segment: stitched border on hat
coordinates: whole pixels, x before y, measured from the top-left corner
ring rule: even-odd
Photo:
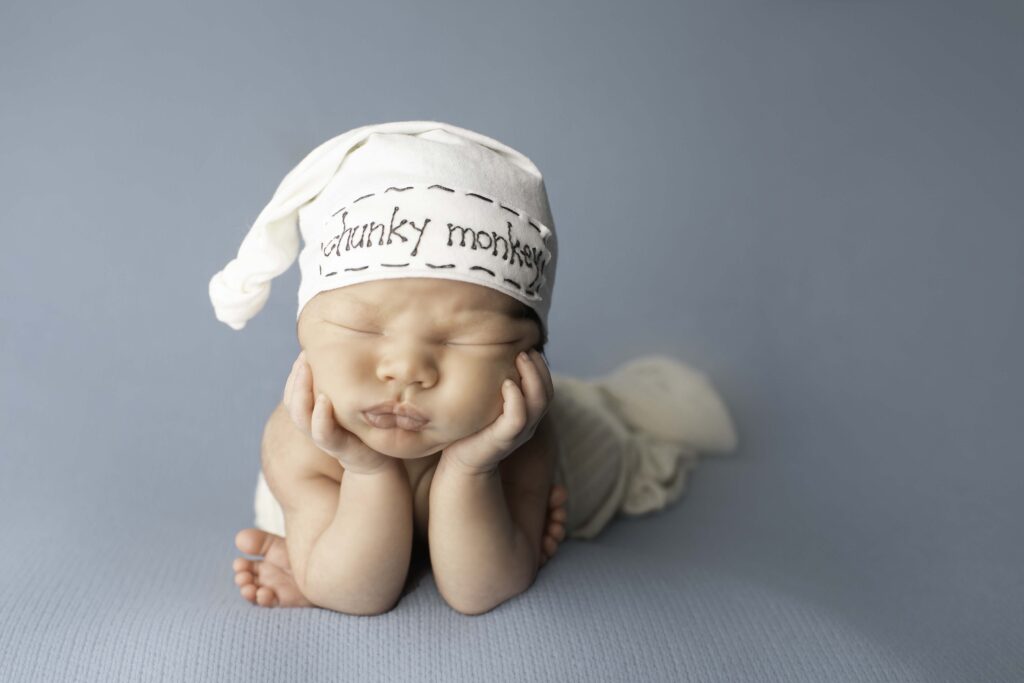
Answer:
[[[390,192],[404,192],[416,188],[462,194],[499,207],[503,210],[511,213],[531,226],[541,238],[546,248],[552,232],[546,225],[542,231],[541,225],[524,213],[478,193],[458,190],[438,184],[433,184],[425,187],[413,185],[403,187],[389,186],[379,194]],[[548,280],[542,269],[535,269],[535,275],[541,280],[538,284],[536,276],[532,288],[530,285],[524,286],[517,282],[508,278],[501,278],[504,283],[519,290],[532,297],[538,296],[538,292]],[[376,196],[378,192],[372,192],[357,197],[331,213],[331,218],[345,211],[348,207],[368,198]],[[434,264],[423,261],[425,265],[432,269],[441,269],[456,268],[456,263]],[[494,278],[499,277],[493,270],[475,264],[468,269],[472,271],[482,271]],[[411,266],[410,262],[404,263],[379,263],[382,268],[401,268]],[[336,276],[340,271],[323,272],[323,266],[319,263],[319,274],[324,277]],[[351,272],[365,270],[370,266],[344,268],[341,272]],[[324,249],[324,242],[320,241],[320,255],[328,256]],[[454,227],[448,222],[449,234]]]

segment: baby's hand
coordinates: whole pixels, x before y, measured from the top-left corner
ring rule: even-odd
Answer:
[[[487,427],[448,446],[442,453],[442,460],[453,461],[467,472],[484,473],[496,470],[500,462],[533,437],[554,396],[554,386],[546,361],[538,351],[531,350],[516,358],[522,380],[523,388],[510,379],[502,384],[503,413]]]
[[[312,373],[302,350],[293,366],[285,387],[283,401],[295,425],[315,443],[319,448],[339,461],[347,472],[372,473],[388,463],[390,458],[371,449],[355,435],[342,427],[335,418],[332,403],[323,393],[316,399],[313,394]]]

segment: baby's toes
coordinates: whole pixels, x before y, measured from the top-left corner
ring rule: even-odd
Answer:
[[[554,537],[558,541],[564,540],[565,536],[565,530],[563,525],[558,522],[551,522],[547,528],[547,535]]]
[[[242,597],[251,603],[256,604],[257,586],[253,583],[249,583],[240,587],[240,593]]]
[[[256,592],[256,603],[261,606],[268,607],[276,606],[277,598],[276,593],[269,586],[260,586]]]
[[[549,516],[551,520],[565,523],[567,516],[567,512],[564,507],[560,507],[551,511]]]
[[[251,555],[265,555],[273,540],[273,536],[267,532],[256,528],[248,528],[240,531],[236,534],[235,541],[236,547],[242,552]]]
[[[549,557],[554,555],[556,551],[558,546],[558,542],[553,538],[549,536],[545,536],[543,540],[543,544],[545,552]]]
[[[563,506],[568,501],[568,492],[565,486],[561,484],[553,484],[549,497],[549,507],[556,508]]]
[[[249,584],[255,584],[254,574],[248,570],[244,571],[236,572],[234,581],[238,587],[243,587]]]
[[[236,558],[233,564],[235,571],[234,583],[239,587],[240,593],[242,597],[251,603],[256,603],[258,588],[257,582],[258,564],[244,558]]]
[[[233,562],[233,568],[236,573],[246,571],[252,572],[254,569],[253,561],[246,558],[236,558]]]

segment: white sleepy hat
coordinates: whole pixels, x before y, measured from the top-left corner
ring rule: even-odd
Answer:
[[[542,174],[525,155],[490,137],[450,124],[434,121],[400,121],[357,127],[320,144],[286,175],[244,239],[236,257],[210,279],[209,292],[217,319],[238,331],[263,308],[269,296],[272,279],[287,270],[298,255],[300,267],[297,320],[307,302],[320,292],[366,281],[407,277],[426,277],[464,281],[496,289],[535,309],[546,334],[557,260],[557,241]],[[299,255],[299,232],[306,244]]]

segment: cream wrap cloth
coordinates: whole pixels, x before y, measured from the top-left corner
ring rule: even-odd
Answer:
[[[637,516],[662,509],[681,498],[688,472],[696,466],[698,454],[722,454],[734,451],[737,441],[734,426],[720,397],[703,374],[670,356],[646,355],[627,362],[608,375],[594,379],[579,379],[551,373],[556,395],[549,406],[560,444],[555,480],[568,489],[566,533],[568,538],[585,539],[596,537],[618,513]],[[260,471],[255,494],[255,527],[285,536],[283,512],[270,491]]]

